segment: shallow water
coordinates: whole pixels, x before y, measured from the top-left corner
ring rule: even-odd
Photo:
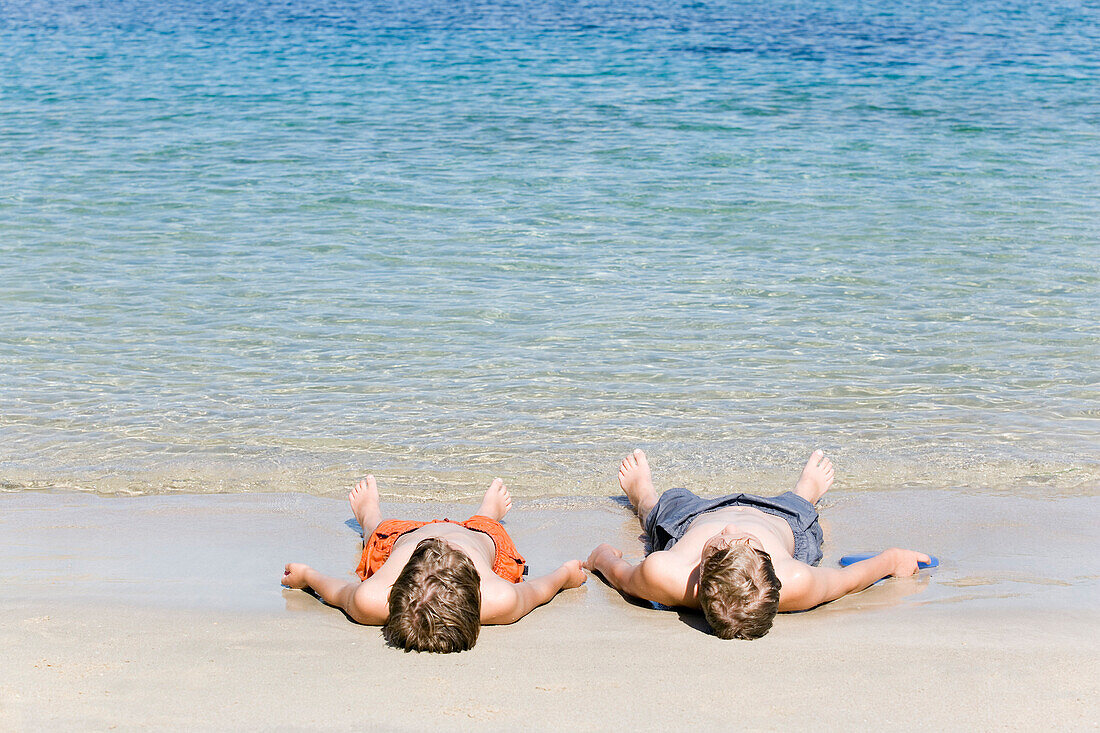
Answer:
[[[812,447],[824,447],[837,460],[844,490],[905,486],[1048,495],[1096,494],[1100,484],[1100,184],[1100,10],[1066,4],[938,3],[870,8],[842,3],[400,3],[10,3],[0,17],[0,474],[3,488],[65,487],[104,492],[289,490],[334,495],[364,470],[376,472],[390,496],[465,497],[498,474],[521,496],[611,494],[618,457],[634,446],[646,447],[665,486],[785,488]]]

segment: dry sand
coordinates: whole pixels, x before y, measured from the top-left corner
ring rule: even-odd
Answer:
[[[298,495],[161,496],[114,498],[62,492],[0,494],[0,553],[4,594],[0,604],[0,729],[397,729],[611,729],[948,728],[1094,728],[1100,717],[1099,565],[1096,538],[1100,498],[1041,499],[902,491],[828,496],[823,509],[827,564],[846,552],[906,544],[941,555],[942,567],[912,579],[894,579],[813,612],[780,616],[769,636],[754,642],[722,641],[706,633],[700,617],[630,604],[595,577],[510,627],[485,627],[474,650],[458,655],[406,654],[386,646],[377,629],[355,625],[303,592],[282,589],[278,581],[285,561],[303,561],[331,574],[350,573],[358,556],[357,530],[343,501]],[[505,523],[537,574],[608,539],[640,558],[637,526],[626,508],[610,498],[519,502]],[[465,516],[457,504],[386,505],[393,517]]]

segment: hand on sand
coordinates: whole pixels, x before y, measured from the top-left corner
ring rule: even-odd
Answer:
[[[281,582],[282,585],[290,588],[301,589],[308,587],[306,580],[306,574],[310,566],[299,563],[288,563],[285,567],[284,575]]]
[[[587,577],[579,560],[571,560],[564,563],[562,567],[566,569],[569,573],[568,578],[563,586],[563,589],[569,589],[578,587],[586,581]]]
[[[891,548],[882,553],[889,556],[892,568],[890,574],[896,577],[902,577],[914,575],[918,570],[918,562],[922,562],[926,563],[930,562],[930,557],[925,554],[909,550],[898,548]]]
[[[590,571],[598,570],[599,564],[602,558],[609,555],[614,559],[621,559],[623,555],[621,551],[609,544],[603,543],[594,549],[583,565],[584,568]]]

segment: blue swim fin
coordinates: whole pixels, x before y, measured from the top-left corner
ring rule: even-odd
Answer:
[[[858,553],[842,556],[839,561],[840,566],[845,567],[854,563],[873,557],[880,553]],[[918,562],[918,569],[934,568],[939,565],[939,561],[937,557],[929,555],[930,563]]]

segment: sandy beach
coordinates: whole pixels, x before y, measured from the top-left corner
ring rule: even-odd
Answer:
[[[1100,722],[1100,144],[1100,3],[669,2],[662,0],[407,2],[14,0],[0,12],[0,731],[631,730],[1095,730]],[[494,475],[505,478],[516,504],[504,523],[536,577],[609,541],[635,562],[644,556],[638,524],[615,484],[616,465],[635,447],[649,452],[658,491],[685,485],[703,495],[783,492],[818,447],[837,465],[837,482],[821,502],[825,566],[848,554],[902,547],[938,555],[940,567],[877,585],[809,612],[780,615],[768,636],[752,642],[718,640],[699,615],[628,600],[595,576],[511,626],[483,628],[475,649],[456,655],[405,654],[308,593],[279,585],[288,561],[352,580],[362,543],[345,494],[367,470],[377,475],[386,517],[465,519]]]
[[[307,594],[280,588],[281,566],[294,559],[349,578],[359,551],[357,528],[342,500],[290,494],[110,498],[62,491],[0,495],[0,555],[5,558],[0,640],[5,650],[0,687],[0,727],[6,730],[139,728],[264,729],[516,729],[708,728],[763,730],[812,725],[816,728],[1092,728],[1099,717],[1098,576],[1094,534],[1097,498],[1031,499],[900,492],[831,496],[822,510],[828,564],[850,551],[909,544],[941,555],[942,567],[912,579],[891,580],[813,612],[781,615],[769,636],[754,642],[724,642],[708,634],[699,616],[632,605],[595,577],[510,627],[486,627],[473,651],[455,655],[407,654],[386,646],[377,629],[354,625]],[[505,523],[537,574],[607,538],[640,558],[637,527],[628,509],[610,498],[519,502]],[[390,514],[415,518],[464,514],[459,504],[386,504]]]

